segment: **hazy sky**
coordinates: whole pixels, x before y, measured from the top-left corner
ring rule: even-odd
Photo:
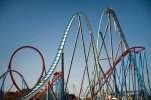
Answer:
[[[46,66],[47,70],[50,66],[55,56],[64,31],[69,20],[74,13],[79,12],[84,12],[87,16],[90,22],[95,36],[97,35],[97,30],[99,22],[100,15],[102,14],[102,11],[109,7],[113,8],[118,18],[126,38],[130,46],[144,46],[146,49],[149,64],[150,66],[151,50],[151,18],[151,4],[150,0],[63,0],[6,0],[0,0],[0,75],[7,70],[10,57],[14,50],[22,46],[26,45],[30,45],[35,47],[39,49],[42,53],[45,59]],[[33,85],[35,81],[29,81],[28,78],[31,80],[36,80],[40,74],[41,70],[41,59],[37,56],[39,56],[36,52],[32,52],[32,50],[23,50],[15,56],[13,69],[19,70],[22,74],[26,74],[25,76],[29,84]]]

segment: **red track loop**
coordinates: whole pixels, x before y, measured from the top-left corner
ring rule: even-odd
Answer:
[[[42,61],[42,71],[40,77],[37,82],[34,86],[35,87],[41,80],[43,76],[45,69],[45,65],[44,58],[39,50],[34,47],[30,46],[23,46],[19,48],[15,50],[15,51],[12,55],[9,62],[8,69],[10,73],[11,79],[13,83],[19,92],[23,94],[21,90],[15,81],[15,80],[12,73],[12,66],[11,66],[13,58],[14,58],[14,56],[19,50],[27,48],[35,50],[40,56]]]

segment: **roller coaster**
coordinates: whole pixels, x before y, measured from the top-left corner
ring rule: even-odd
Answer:
[[[41,52],[37,48],[30,46],[22,46],[15,50],[10,58],[7,71],[3,73],[0,77],[1,88],[0,91],[0,100],[10,100],[7,98],[5,92],[10,93],[13,85],[17,90],[17,95],[12,99],[23,100],[151,100],[151,86],[149,71],[149,67],[147,63],[147,56],[144,46],[139,46],[129,47],[128,43],[125,37],[119,22],[113,9],[109,8],[104,10],[100,18],[96,40],[91,27],[89,21],[84,13],[77,13],[72,16],[67,25],[55,57],[51,65],[46,71],[44,58]],[[12,62],[14,57],[17,52],[25,48],[32,49],[37,52],[40,56],[42,63],[42,71],[38,80],[32,88],[29,88],[28,84],[21,73],[19,71],[12,68]],[[7,77],[5,77],[9,74],[13,84],[11,86],[9,90],[5,90],[5,81]],[[22,89],[18,85],[15,80],[13,74],[18,74],[22,81]],[[76,77],[72,77],[74,72],[76,73]],[[73,83],[73,90],[71,93],[71,87]],[[78,87],[74,84],[78,83]],[[77,80],[78,82],[72,82]],[[78,68],[78,70],[75,69]]]

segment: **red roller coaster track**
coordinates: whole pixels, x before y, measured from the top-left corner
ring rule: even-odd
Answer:
[[[35,47],[29,46],[23,46],[15,50],[11,57],[9,62],[8,69],[10,73],[11,79],[13,83],[19,92],[23,94],[21,90],[15,81],[15,80],[12,73],[12,61],[16,53],[20,50],[27,48],[32,49],[37,52],[40,56],[42,61],[42,71],[40,77],[37,82],[34,86],[35,87],[41,80],[43,76],[45,70],[45,66],[44,57],[43,57],[41,52],[37,49]]]
[[[103,79],[105,80],[101,87],[103,87],[103,86],[108,80],[109,76],[112,76],[110,75],[114,72],[113,71],[118,63],[123,59],[121,58],[123,58],[129,53],[133,53],[131,52],[137,53],[141,52],[146,48],[142,47],[132,47],[128,49],[124,52],[122,52],[124,53],[120,55],[118,59],[114,62],[112,67],[110,67],[101,79],[105,78]],[[94,95],[94,96],[98,94],[97,93],[100,91],[98,89],[95,94]],[[95,85],[98,85],[98,81],[97,84]]]

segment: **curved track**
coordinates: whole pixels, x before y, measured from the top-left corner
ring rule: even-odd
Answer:
[[[15,70],[12,70],[12,72],[14,72],[18,74],[23,80],[27,88],[28,90],[29,88],[29,87],[24,78],[22,74]],[[6,75],[11,71],[8,71],[4,73],[0,76],[0,80]]]
[[[54,71],[57,66],[58,63],[61,56],[61,54],[63,51],[65,45],[65,41],[66,42],[69,31],[73,22],[76,17],[80,17],[81,16],[84,20],[86,24],[88,31],[90,35],[91,39],[93,39],[92,32],[89,22],[86,16],[82,13],[77,13],[73,15],[68,24],[65,31],[59,47],[58,51],[54,60],[50,68],[47,73],[38,85],[34,88],[33,89],[32,91],[20,99],[21,100],[28,100],[38,93],[45,84],[49,82],[50,78],[50,77]]]
[[[12,70],[11,72],[18,74],[22,79],[27,89],[29,89],[29,87],[22,74],[19,72],[15,70]],[[4,73],[0,76],[0,81],[4,76],[6,78],[7,75],[10,71],[8,71]],[[4,78],[3,82],[4,80],[3,85],[5,81],[5,80]],[[13,82],[13,85],[11,87],[15,84]],[[11,89],[10,87],[9,91]],[[22,93],[19,94],[22,95]]]
[[[98,46],[100,45],[98,44],[100,35],[101,35],[102,41],[103,41],[101,47],[102,48],[104,41],[105,36],[102,35],[101,28],[102,20],[104,15],[106,14],[109,18],[108,18],[110,21],[110,15],[112,17],[114,22],[117,34],[119,38],[119,39],[124,47],[125,51],[129,49],[129,47],[125,37],[121,28],[118,20],[114,12],[111,8],[109,8],[104,11],[103,12],[101,16],[98,30],[97,45],[97,50],[99,50]],[[88,94],[90,91],[90,90],[89,86],[88,86],[85,92],[85,93],[84,97],[81,98],[85,99]],[[96,75],[95,77],[96,72],[94,72],[92,80],[93,82],[94,80],[93,79],[95,79]],[[99,57],[101,49],[100,50],[100,51],[97,52],[97,57],[100,58]],[[108,24],[105,30],[107,31],[107,29],[109,25]],[[110,69],[108,70],[110,70],[112,65],[110,64]],[[102,73],[104,73],[102,69],[101,68]],[[99,62],[99,58],[97,61],[98,62]],[[108,30],[111,31],[111,29]],[[107,48],[105,47],[104,47],[105,49]],[[111,50],[113,48],[112,46]],[[109,63],[111,62],[107,62]],[[108,57],[109,59],[109,56]]]
[[[103,79],[106,80],[102,83],[101,88],[105,85],[103,84],[106,84],[108,82],[108,78],[112,75],[110,74],[113,74],[113,72],[115,69],[117,64],[126,56],[128,55],[126,54],[133,53],[138,53],[143,51],[146,49],[143,47],[132,47],[128,49],[116,60],[111,68],[107,70],[107,71],[103,77],[101,79],[105,78]],[[98,94],[99,90],[97,90],[95,94],[94,95],[94,96]],[[140,49],[138,50],[134,51],[136,50],[134,49]],[[98,83],[97,82],[97,84],[98,84]]]
[[[138,78],[139,85],[144,88],[145,91],[147,91],[146,87],[144,83],[143,78],[140,74],[140,73],[137,68],[138,67],[134,67],[134,58],[132,56],[131,52],[134,52],[130,50],[134,48],[140,48],[144,49],[144,47],[137,47],[129,48],[128,44],[124,35],[121,28],[117,18],[113,10],[109,8],[105,10],[102,15],[100,19],[98,34],[97,43],[97,48],[98,52],[97,52],[98,54],[97,55],[99,59],[100,52],[102,47],[104,46],[105,51],[106,49],[107,58],[104,59],[108,59],[108,61],[110,67],[105,74],[101,68],[102,78],[106,79],[105,80],[105,83],[104,81],[103,86],[106,82],[107,83],[107,79],[112,76],[113,76],[114,81],[115,85],[115,91],[119,91],[117,89],[116,78],[115,74],[112,74],[114,70],[114,69],[118,63],[122,60],[123,56],[126,56],[128,52],[129,52],[131,56],[130,55],[130,60],[131,60],[133,65],[131,66],[133,66],[135,70],[134,71],[134,76],[135,74]],[[116,58],[118,57],[115,57],[114,59],[113,54],[112,38],[110,39],[110,42],[111,58],[109,56],[107,52],[106,46],[104,42],[104,40],[107,30],[109,31],[111,38],[112,37],[111,33],[111,26],[108,24],[111,24],[111,16],[112,18],[114,23],[114,27],[117,34],[121,43],[121,45],[123,45],[124,50],[123,50],[121,55],[117,60]],[[107,15],[109,20],[108,19],[108,23],[106,27],[104,35],[103,34],[100,29],[101,29],[102,19],[104,14],[106,14]],[[90,93],[90,89],[89,86],[88,86],[85,92],[85,95],[81,98],[84,99],[88,96],[88,94]],[[99,40],[98,40],[100,35],[101,35],[102,41],[101,47],[99,52],[99,50],[98,45],[99,47]],[[96,93],[94,93],[94,96],[100,91],[102,86],[99,86],[99,91],[98,89]],[[94,72],[92,80],[93,81],[95,80],[96,72]],[[111,65],[111,62],[109,59],[113,60],[112,61],[113,62]],[[100,81],[98,81],[97,84],[100,84]],[[96,61],[99,63],[99,60]],[[108,27],[109,25],[109,29],[107,29]],[[110,84],[107,84],[108,85],[110,86]],[[113,89],[112,92],[114,91]]]

